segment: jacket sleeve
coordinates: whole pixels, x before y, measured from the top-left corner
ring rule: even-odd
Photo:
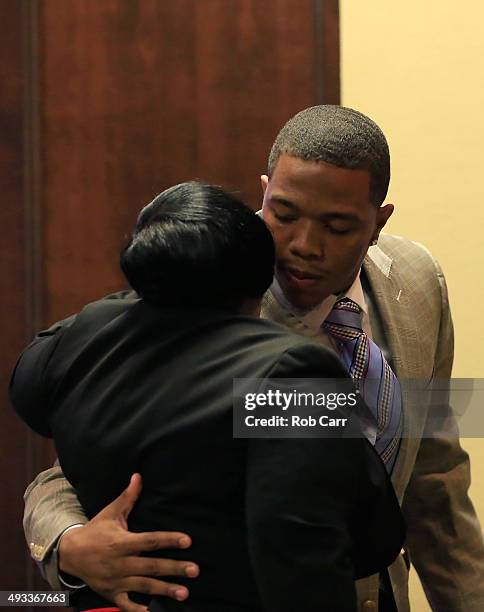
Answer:
[[[362,462],[358,452],[364,442],[360,439],[302,439],[268,438],[249,440],[247,475],[247,514],[250,557],[265,609],[275,612],[294,612],[302,610],[335,610],[347,612],[356,611],[355,571],[351,530],[361,473]],[[347,375],[337,358],[328,351],[310,345],[292,349],[285,353],[270,376],[276,378],[340,378]],[[324,414],[315,410],[314,417]]]
[[[56,464],[51,468],[40,473],[26,490],[24,495],[25,507],[23,522],[25,535],[32,557],[37,564],[43,576],[53,589],[66,589],[59,581],[57,553],[57,545],[59,538],[66,529],[75,524],[85,524],[88,520],[83,511],[74,489],[66,479],[59,465]]]
[[[468,455],[461,447],[456,428],[454,436],[449,434],[448,421],[445,431],[439,429],[437,422],[433,421],[428,424],[420,445],[411,479],[404,496],[403,509],[407,524],[407,542],[411,559],[417,571],[433,610],[459,612],[481,612],[484,608],[484,548],[481,528],[468,494],[470,482],[470,468]],[[453,357],[453,329],[445,281],[441,270],[436,263],[442,298],[442,308],[438,343],[435,358],[434,379],[450,380]],[[447,404],[446,409],[452,420],[451,408]]]
[[[46,330],[39,332],[31,343],[22,353],[14,369],[10,382],[9,392],[11,402],[19,417],[32,429],[38,434],[48,437],[52,437],[48,420],[48,391],[44,384],[44,375],[50,360],[65,330],[69,328],[74,322],[76,314],[68,318],[56,323]]]
[[[38,333],[32,342],[22,353],[16,365],[11,378],[9,391],[11,401],[19,417],[37,433],[47,437],[52,437],[48,421],[48,390],[44,384],[44,376],[50,360],[54,354],[59,342],[66,330],[76,322],[77,313],[54,324],[49,328]],[[122,291],[105,297],[99,302],[114,301],[119,304],[127,300],[137,300],[136,294],[131,291]]]

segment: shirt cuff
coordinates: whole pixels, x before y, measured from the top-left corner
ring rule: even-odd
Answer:
[[[65,573],[60,570],[58,565],[58,578],[61,584],[66,587],[70,590],[74,591],[85,587],[87,585],[85,583],[75,577]],[[54,550],[57,559],[57,565],[59,557],[58,552],[61,540],[66,533],[71,530],[76,528],[83,527],[83,524],[75,524],[66,528],[60,535]]]

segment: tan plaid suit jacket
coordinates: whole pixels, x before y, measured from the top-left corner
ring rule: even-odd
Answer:
[[[451,439],[436,432],[432,438],[421,438],[428,417],[425,402],[404,392],[404,437],[393,474],[393,481],[408,523],[407,554],[402,554],[389,569],[399,612],[408,612],[408,554],[419,574],[433,609],[439,612],[482,612],[484,608],[484,548],[480,526],[467,493],[470,481],[469,460],[456,438]],[[450,376],[453,357],[453,332],[444,276],[438,264],[425,248],[402,238],[381,234],[378,246],[371,247],[363,266],[381,322],[381,326],[391,353],[395,371],[399,379],[444,379]],[[33,555],[53,587],[59,588],[54,547],[60,533],[71,524],[86,522],[74,492],[57,466],[39,475],[26,491],[25,532]],[[264,299],[262,315],[326,344],[332,342],[322,333],[315,333],[279,305],[269,292]],[[378,598],[378,576],[357,582],[360,610],[376,611]],[[369,313],[372,329],[376,326]]]

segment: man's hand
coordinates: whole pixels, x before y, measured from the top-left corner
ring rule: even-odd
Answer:
[[[198,566],[192,562],[143,557],[139,556],[141,552],[172,548],[188,548],[191,544],[191,539],[186,534],[174,532],[158,532],[132,533],[128,531],[127,519],[141,492],[142,482],[140,474],[134,474],[126,490],[84,526],[67,531],[59,543],[59,570],[81,579],[93,590],[113,602],[125,612],[141,612],[148,609],[131,601],[128,596],[129,591],[154,595],[167,596],[180,601],[187,599],[189,592],[185,586],[168,583],[152,577],[165,576],[197,577],[199,570]]]

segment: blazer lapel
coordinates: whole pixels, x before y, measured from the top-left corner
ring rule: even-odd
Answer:
[[[378,247],[373,247],[368,253],[363,263],[363,267],[368,279],[382,323],[386,339],[390,349],[395,369],[395,373],[400,380],[421,378],[422,370],[421,355],[418,346],[418,336],[417,329],[408,292],[400,281],[398,272],[393,265],[393,261]]]
[[[401,384],[404,415],[404,427],[400,450],[392,474],[392,478],[398,498],[402,500],[418,447],[417,441],[420,437],[425,411],[417,410],[420,403],[408,380],[422,378],[423,363],[419,346],[418,333],[409,293],[405,288],[392,261],[379,247],[375,246],[369,252],[364,261],[363,267],[368,279],[381,320],[385,337],[392,355],[395,373]]]

